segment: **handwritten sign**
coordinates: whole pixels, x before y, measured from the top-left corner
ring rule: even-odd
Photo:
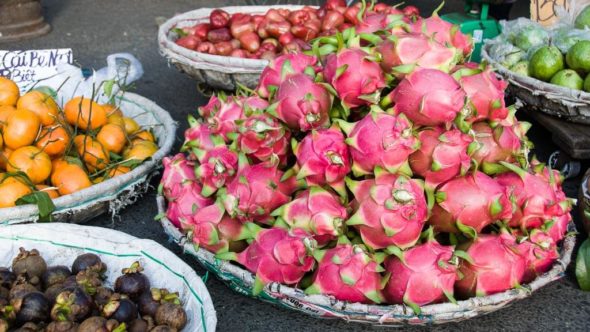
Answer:
[[[556,15],[556,9],[559,7],[564,7],[568,9],[570,0],[531,0],[531,20],[536,21],[545,26],[550,26],[554,24],[557,18]]]
[[[16,83],[22,92],[28,91],[36,82],[50,77],[58,73],[57,67],[62,64],[71,64],[73,61],[72,49],[50,49],[48,50],[7,51],[0,50],[0,76],[8,77]]]

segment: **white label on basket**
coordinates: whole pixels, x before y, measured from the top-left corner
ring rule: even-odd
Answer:
[[[37,82],[57,74],[59,65],[66,64],[72,64],[73,60],[73,56],[72,49],[55,49],[37,50],[15,51],[4,51],[0,50],[0,76],[8,77],[12,80],[19,86],[21,93],[27,92]]]
[[[474,30],[473,33],[473,37],[474,43],[481,43],[483,40],[483,30]]]

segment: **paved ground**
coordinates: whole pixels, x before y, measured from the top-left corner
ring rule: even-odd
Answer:
[[[169,112],[180,123],[179,138],[186,127],[185,118],[207,100],[197,93],[194,82],[170,67],[158,53],[156,42],[156,16],[170,17],[174,14],[197,8],[206,1],[174,0],[100,0],[43,0],[48,19],[54,29],[48,36],[36,40],[0,45],[0,49],[32,49],[69,47],[74,50],[75,57],[83,66],[98,68],[104,66],[106,55],[122,51],[134,53],[143,64],[146,71],[145,76],[137,85],[137,92],[154,100]],[[456,324],[450,324],[430,329],[443,331],[536,330],[590,330],[590,293],[583,293],[578,289],[571,268],[565,278],[537,292],[531,297],[493,314]],[[367,326],[339,321],[314,319],[301,314],[272,306],[234,293],[215,279],[210,279],[207,283],[217,310],[220,331],[316,331],[369,330]],[[179,254],[153,217],[157,214],[153,190],[139,202],[121,213],[121,220],[114,224],[115,228],[142,238],[152,238]],[[555,147],[548,140],[548,133],[536,125],[529,135],[538,148],[538,156],[544,160]],[[409,1],[405,2],[416,4],[426,13],[438,5],[438,1]],[[111,220],[105,216],[92,220],[91,225],[111,227]],[[579,178],[568,182],[566,186],[569,195],[575,195]],[[446,11],[460,10],[462,1],[447,1]],[[194,261],[184,256],[185,260],[200,274],[205,273]],[[214,2],[215,7],[239,2],[222,0]],[[516,12],[527,12],[526,6],[521,6]],[[178,138],[176,148],[181,144]]]

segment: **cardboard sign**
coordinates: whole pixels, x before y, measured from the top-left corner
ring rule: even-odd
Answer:
[[[530,9],[531,15],[531,19],[538,22],[544,26],[550,26],[554,24],[556,20],[556,8],[560,7],[564,7],[568,10],[569,4],[569,0],[531,0],[531,5]]]
[[[62,64],[72,64],[73,60],[72,49],[49,49],[47,50],[8,51],[0,51],[0,76],[4,76],[9,78],[15,82],[19,87],[22,93],[28,91],[36,82],[52,76],[58,73],[57,67]]]

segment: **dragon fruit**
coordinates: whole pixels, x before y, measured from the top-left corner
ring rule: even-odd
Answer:
[[[369,114],[358,122],[351,124],[342,121],[338,122],[347,135],[346,143],[350,146],[350,151],[353,161],[352,171],[357,176],[372,174],[376,166],[380,167],[392,173],[401,172],[410,175],[408,156],[420,147],[420,142],[413,133],[412,124],[403,114],[397,116],[386,113],[374,106]]]
[[[386,106],[395,100],[395,108],[396,112],[404,114],[417,125],[430,126],[443,125],[453,121],[459,112],[461,112],[465,104],[465,93],[455,79],[445,72],[435,69],[418,69],[405,77],[391,93],[382,100],[382,106]]]
[[[278,159],[281,165],[285,163],[289,150],[290,131],[286,130],[280,122],[266,113],[256,113],[247,117],[243,122],[239,124],[239,132],[235,136],[237,143],[237,149],[259,162],[269,161],[273,159]]]
[[[201,185],[197,182],[191,182],[190,184],[182,185],[178,182],[177,186],[181,189],[172,189],[176,197],[168,198],[168,205],[166,213],[166,217],[177,227],[184,229],[190,222],[194,213],[200,209],[213,203],[213,200],[202,196],[201,194],[202,190]]]
[[[183,154],[179,153],[172,157],[164,157],[162,162],[164,167],[164,171],[161,179],[159,191],[169,200],[175,199],[180,193],[180,190],[183,186],[190,185],[197,180],[196,179],[194,172],[195,165],[193,161],[187,160]]]
[[[390,274],[390,279],[382,292],[389,303],[400,304],[405,304],[413,308],[416,313],[420,312],[419,307],[432,303],[439,303],[448,299],[454,302],[453,289],[457,276],[458,257],[454,256],[454,247],[440,245],[433,237],[432,229],[430,227],[428,241],[403,252],[399,252],[400,257],[390,256],[385,262],[386,272]]]
[[[473,238],[477,237],[476,233],[480,233],[483,228],[497,220],[509,220],[512,216],[512,205],[505,192],[505,188],[494,179],[478,171],[472,174],[452,179],[441,186],[436,193],[436,203],[433,208],[429,221],[437,231],[455,233],[462,232]]]
[[[328,127],[330,123],[329,112],[332,105],[332,96],[322,84],[315,83],[313,78],[305,74],[294,74],[280,84],[275,97],[276,102],[269,108],[268,112],[282,121],[291,129],[301,131],[307,131],[323,127]]]
[[[181,152],[189,152],[193,149],[207,151],[215,147],[215,141],[219,141],[219,138],[223,139],[221,136],[214,134],[208,124],[201,122],[197,120],[193,117],[189,115],[188,120],[190,127],[186,130],[184,135],[185,139],[184,143],[181,149]],[[196,156],[190,152],[189,157],[190,160],[196,160]]]
[[[479,122],[472,125],[474,143],[471,156],[486,174],[493,174],[505,171],[504,167],[498,164],[500,161],[513,162],[519,160],[525,161],[528,153],[528,143],[525,134],[530,126],[528,122],[520,122],[515,126],[511,126],[495,125],[493,128],[488,122]]]
[[[542,176],[530,173],[512,164],[501,162],[503,166],[513,171],[501,174],[497,177],[497,181],[500,185],[505,186],[509,194],[513,197],[516,208],[513,217],[508,224],[512,227],[518,227],[522,229],[539,228],[548,220],[561,216],[569,212],[570,204],[567,199],[559,201],[554,190],[551,186]]]
[[[343,196],[347,194],[344,184],[344,178],[350,172],[351,166],[349,149],[345,142],[345,137],[337,126],[333,126],[328,129],[320,129],[309,133],[298,145],[294,140],[293,147],[293,151],[297,159],[298,170],[297,179],[305,179],[308,185],[321,186],[326,184],[330,186]]]
[[[388,73],[393,73],[396,77],[401,78],[412,72],[417,68],[424,68],[437,69],[447,73],[454,67],[458,60],[458,50],[452,47],[445,46],[422,34],[414,33],[407,33],[396,36],[392,36],[392,39],[385,39],[377,46],[376,51],[382,55],[381,68]]]
[[[404,249],[413,246],[417,241],[428,216],[428,211],[424,191],[423,184],[404,175],[396,175],[385,172],[377,168],[374,179],[357,182],[348,179],[347,184],[359,205],[357,211],[345,224],[355,226],[359,231],[364,243],[371,248],[378,249],[394,246]]]
[[[201,247],[213,253],[220,253],[230,251],[241,251],[244,247],[244,242],[240,240],[250,239],[252,236],[249,229],[241,222],[228,216],[225,212],[223,206],[219,201],[213,204],[202,208],[195,212],[194,216],[189,220],[185,226],[192,236],[193,243],[197,247]]]
[[[332,296],[341,301],[369,303],[379,303],[384,302],[383,296],[381,292],[382,286],[382,278],[379,272],[383,272],[383,268],[377,263],[375,259],[366,252],[362,246],[345,243],[340,243],[336,247],[326,250],[315,250],[314,255],[319,263],[313,277],[313,284],[305,290],[306,294],[322,294]]]
[[[243,251],[237,254],[232,252],[223,253],[217,255],[218,258],[235,261],[246,267],[250,271],[256,274],[255,283],[253,289],[253,294],[256,295],[262,291],[265,285],[272,282],[276,282],[289,285],[297,284],[303,277],[308,272],[315,266],[315,261],[311,253],[315,246],[313,239],[307,233],[300,231],[290,231],[280,228],[263,229],[259,228],[253,233],[256,233],[253,242]],[[252,223],[248,226],[254,226]]]
[[[556,243],[562,240],[566,235],[568,231],[568,226],[572,219],[570,212],[563,215],[558,217],[557,217],[550,221],[545,224],[547,231],[546,231],[549,235]]]
[[[434,11],[431,17],[423,19],[419,19],[410,25],[410,31],[418,33],[423,33],[427,36],[433,38],[438,42],[444,45],[451,45],[462,51],[463,58],[468,58],[473,50],[473,41],[470,36],[462,33],[458,25],[454,25],[441,19],[437,11],[442,8],[442,4],[438,9]]]
[[[400,14],[379,13],[373,12],[367,12],[364,16],[355,26],[355,32],[358,34],[362,33],[371,34],[376,32],[395,28],[402,25],[403,21],[403,14],[399,13]]]
[[[386,86],[383,71],[378,63],[368,59],[369,54],[359,48],[351,48],[349,49],[344,49],[335,54],[328,55],[323,72],[325,80],[332,85],[345,108],[352,108],[365,105],[376,104],[379,99],[381,89]]]
[[[550,235],[539,229],[533,229],[518,246],[519,253],[525,258],[527,269],[523,278],[523,282],[527,283],[535,279],[539,275],[548,271],[556,260],[559,258],[559,254],[557,250],[556,242],[552,239]]]
[[[293,75],[307,72],[315,74],[317,70],[317,58],[314,56],[307,55],[300,53],[287,53],[276,58],[264,69],[260,77],[259,83],[256,89],[259,96],[263,98],[270,98],[276,91],[281,83]]]
[[[313,186],[301,193],[291,201],[273,212],[272,215],[278,217],[275,226],[283,223],[291,229],[301,229],[313,235],[319,245],[323,245],[330,241],[335,239],[342,234],[343,226],[344,221],[348,218],[348,211],[341,203],[338,197],[328,191],[317,186]]]
[[[420,149],[409,156],[409,161],[411,169],[417,174],[425,178],[427,189],[432,190],[437,186],[457,176],[466,174],[470,167],[471,163],[471,159],[468,154],[468,148],[472,141],[471,137],[462,133],[456,129],[445,131],[442,127],[425,128],[418,134],[418,138],[421,143]]]
[[[455,290],[458,295],[464,298],[475,296],[485,296],[501,292],[519,286],[523,279],[526,269],[526,261],[518,252],[516,240],[512,235],[507,232],[503,232],[499,234],[481,234],[467,245],[465,250],[470,258],[462,261],[459,270],[463,277],[455,283]]]
[[[193,151],[196,155],[200,164],[195,171],[195,174],[202,184],[202,195],[208,197],[224,186],[226,182],[233,178],[236,172],[238,164],[238,154],[230,149],[222,142],[214,148],[208,151],[201,151],[196,153],[197,149],[193,149]]]
[[[270,213],[280,206],[285,204],[290,201],[290,196],[295,190],[298,187],[294,176],[282,180],[283,172],[278,169],[277,164],[273,164],[268,162],[250,165],[245,155],[239,154],[238,172],[230,183],[218,193],[218,197],[222,198],[226,210],[232,218],[236,218],[244,222],[249,221],[255,221],[263,223],[271,223]]]
[[[471,113],[468,119],[470,123],[487,119],[493,121],[499,121],[504,119],[509,115],[509,111],[506,107],[504,99],[505,90],[507,86],[506,82],[498,78],[490,66],[482,65],[476,68],[472,66],[457,67],[453,75],[459,82],[469,101],[468,105],[471,107]]]

